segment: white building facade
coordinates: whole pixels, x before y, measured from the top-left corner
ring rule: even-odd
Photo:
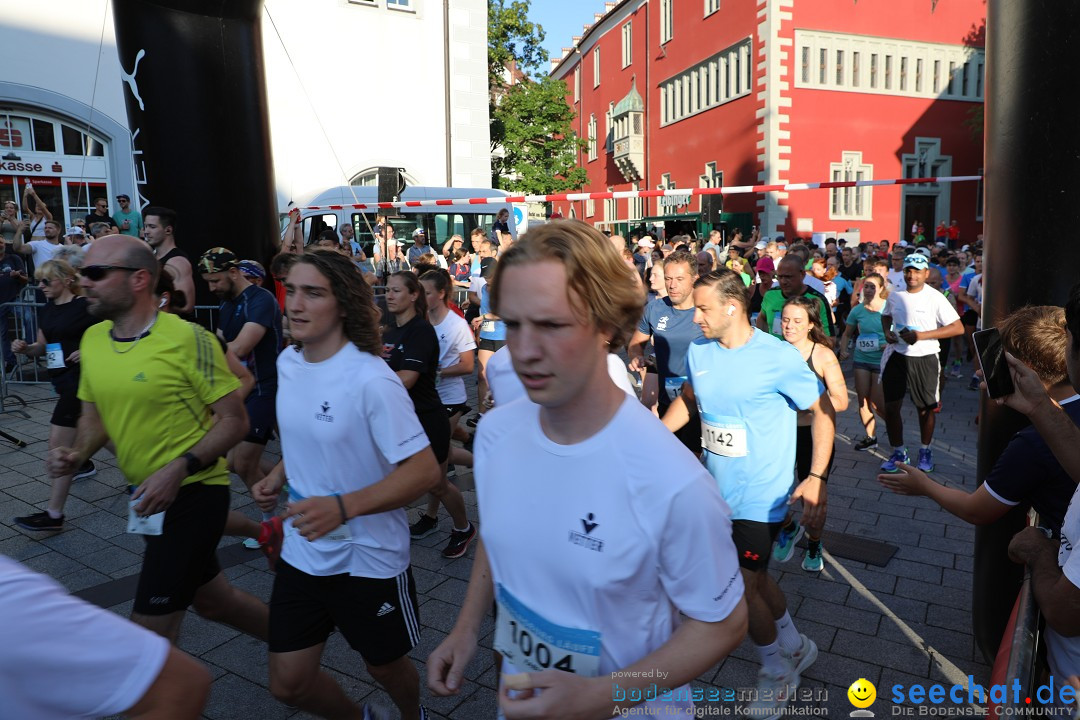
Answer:
[[[265,0],[261,22],[275,186],[279,210],[292,200],[301,203],[327,187],[371,183],[378,166],[401,167],[411,183],[435,186],[488,187],[491,179],[487,79],[487,9],[485,0]],[[89,212],[94,196],[135,195],[136,165],[124,101],[124,69],[117,56],[111,5],[104,0],[40,0],[36,3],[7,3],[0,24],[0,200],[15,199],[28,179],[56,217],[68,222]]]

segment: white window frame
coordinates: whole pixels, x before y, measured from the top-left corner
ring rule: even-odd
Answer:
[[[983,102],[985,78],[985,53],[984,49],[952,44],[923,42],[894,38],[853,35],[813,30],[795,29],[795,44],[797,57],[810,59],[794,75],[794,87],[835,91],[973,102]],[[860,65],[859,73],[854,72],[855,57]],[[815,60],[820,61],[816,71],[813,65]],[[838,58],[842,58],[843,65],[838,67]]]
[[[586,210],[585,212],[586,218],[590,218],[594,217],[595,213],[595,200],[590,198],[591,199],[586,199]]]
[[[661,127],[671,124],[727,103],[750,95],[753,82],[751,61],[752,37],[748,36],[733,45],[681,72],[660,82],[659,87],[661,99]]]
[[[641,220],[644,216],[644,198],[639,197],[635,197],[630,199],[628,210],[629,214],[628,220]],[[632,185],[632,190],[639,191],[641,187],[639,182],[634,182]]]
[[[632,21],[627,21],[622,27],[622,68],[629,67],[632,63]]]
[[[667,190],[675,188],[675,184],[671,179],[671,173],[663,173],[661,176],[661,180],[656,189],[659,190]],[[661,201],[661,197],[656,197],[657,206],[656,215],[660,215],[664,214],[662,208]]]
[[[386,5],[387,9],[399,11],[416,13],[416,9],[413,5],[413,0],[386,0]]]
[[[723,183],[723,171],[717,169],[718,162],[710,162],[704,164],[704,170],[703,174],[699,176],[699,188],[711,188],[722,187]],[[703,204],[704,196],[699,196],[699,212],[703,210]]]
[[[596,88],[600,85],[600,48],[596,47],[593,51],[593,87]]]
[[[588,161],[594,161],[598,159],[597,146],[597,126],[595,114],[590,114],[590,118],[587,127]]]
[[[580,101],[581,87],[581,63],[578,64],[574,72],[574,103],[578,103]]]
[[[720,7],[720,0],[704,0],[704,17],[707,17],[718,11]]]
[[[605,140],[604,146],[605,152],[609,154],[613,152],[614,136],[614,126],[613,119],[614,103],[609,101],[609,106],[605,116],[604,134]]]
[[[674,0],[660,0],[660,44],[661,46],[671,41],[673,37],[673,28]]]
[[[608,198],[604,200],[604,221],[609,222],[614,222],[618,220],[617,209],[617,200],[614,198]],[[615,188],[611,187],[607,187],[607,192],[613,192]]]
[[[850,188],[834,188],[830,189],[829,210],[829,220],[872,221],[872,187]],[[842,151],[840,162],[829,163],[829,181],[873,180],[873,165],[863,162],[863,155],[861,151]]]

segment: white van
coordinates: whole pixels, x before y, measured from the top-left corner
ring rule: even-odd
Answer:
[[[422,228],[433,248],[439,250],[455,234],[463,236],[466,249],[470,249],[470,236],[473,228],[480,227],[489,235],[497,213],[505,208],[510,214],[508,224],[515,239],[519,232],[524,232],[528,216],[525,204],[471,204],[465,203],[433,207],[397,208],[398,215],[389,219],[395,230],[395,237],[408,244],[415,228]],[[340,186],[322,191],[307,201],[295,206],[301,208],[301,224],[305,245],[313,243],[324,229],[338,231],[344,224],[351,224],[357,241],[367,254],[371,255],[377,216],[386,212],[375,209],[354,209],[353,204],[373,204],[377,202],[377,188],[373,186]],[[458,188],[410,186],[403,191],[401,201],[504,197],[509,193],[488,188]],[[288,212],[294,205],[279,213],[280,230],[283,235],[288,223]],[[307,208],[330,206],[341,208],[313,210]]]

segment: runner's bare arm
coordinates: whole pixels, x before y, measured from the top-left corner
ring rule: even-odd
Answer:
[[[665,686],[675,688],[686,684],[723,659],[743,641],[748,625],[748,615],[745,600],[741,600],[729,616],[719,622],[705,622],[686,617],[665,644],[631,665],[616,671],[621,676],[618,682],[621,689],[643,689],[654,683],[662,671]],[[613,707],[627,708],[637,703],[613,700],[612,676],[608,674],[587,678],[557,670],[512,676],[500,689],[500,706],[507,718],[558,718],[562,720],[585,720],[612,715]],[[519,698],[511,698],[508,691],[522,691],[542,689],[540,694],[528,693]]]
[[[629,369],[633,372],[641,373],[645,371],[644,356],[644,349],[645,345],[650,339],[649,335],[636,329],[627,347],[627,353],[629,360]]]
[[[232,342],[228,343],[228,347],[235,353],[238,358],[243,358],[250,354],[266,333],[267,327],[256,322],[247,322],[243,326],[237,336]]]
[[[1015,562],[1028,564],[1033,592],[1040,611],[1054,630],[1068,637],[1080,635],[1080,590],[1063,573],[1057,561],[1059,542],[1047,538],[1038,528],[1028,526],[1014,536],[1008,548],[1010,558]]]
[[[107,433],[94,403],[83,401],[77,428],[77,433],[74,448],[58,447],[50,450],[46,464],[47,470],[52,477],[60,477],[71,474],[78,468],[108,441]]]
[[[194,720],[200,717],[207,701],[211,679],[209,673],[203,665],[185,653],[173,647],[170,651],[165,663],[154,682],[137,703],[123,713],[135,720],[175,719],[180,720],[190,718]]]
[[[668,429],[672,432],[676,432],[686,426],[690,419],[690,415],[687,403],[694,402],[694,397],[692,389],[688,383],[684,383],[682,391],[672,402],[664,416],[661,420]]]
[[[323,536],[337,528],[347,519],[399,509],[418,499],[438,485],[442,476],[433,452],[429,446],[400,462],[392,472],[375,484],[340,496],[321,496],[308,498],[289,504],[286,517],[303,516],[301,535],[310,541]]]
[[[454,695],[459,691],[465,668],[475,653],[480,626],[492,603],[494,593],[489,564],[483,542],[478,537],[467,593],[453,630],[431,654],[427,662],[427,679],[429,690],[438,695]]]
[[[172,273],[176,289],[184,293],[186,303],[184,307],[176,309],[182,313],[189,313],[193,311],[195,304],[195,289],[193,279],[191,263],[184,257],[175,257],[166,262],[166,267]]]

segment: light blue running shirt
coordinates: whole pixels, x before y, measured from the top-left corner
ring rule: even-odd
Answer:
[[[691,343],[687,358],[690,379],[702,420],[702,444],[707,467],[732,511],[732,518],[761,522],[781,522],[786,514],[786,502],[794,481],[797,410],[807,410],[826,389],[793,346],[756,329],[747,343],[735,349],[725,349],[716,340],[700,339]]]

